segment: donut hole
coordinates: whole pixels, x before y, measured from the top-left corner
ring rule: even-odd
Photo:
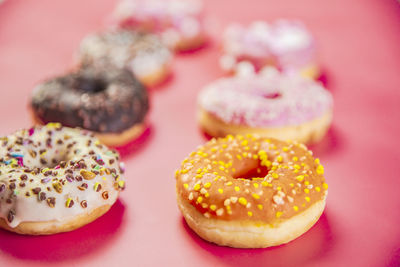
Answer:
[[[81,91],[89,93],[98,93],[104,91],[107,87],[107,82],[100,78],[88,77],[82,77],[82,76],[77,78],[73,87]]]
[[[263,95],[264,98],[269,99],[277,99],[283,96],[278,92],[273,92],[275,93],[271,93]]]
[[[248,179],[250,180],[254,178],[263,178],[269,173],[269,169],[266,167],[261,165],[261,162],[258,160],[251,160],[237,165],[236,170],[231,176],[235,179]]]
[[[43,161],[41,164],[41,166],[37,166],[35,167],[46,168],[52,169],[55,168],[57,166],[58,166],[63,162],[69,162],[70,158],[65,156],[63,157],[61,157],[57,158],[57,157],[50,159],[45,159],[46,162]]]

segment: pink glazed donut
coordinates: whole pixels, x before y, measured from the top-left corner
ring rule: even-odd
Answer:
[[[296,75],[286,75],[270,67],[262,70],[259,74],[247,76],[234,76],[220,79],[206,86],[200,93],[198,99],[198,116],[199,124],[206,133],[214,137],[223,137],[229,134],[255,134],[265,137],[272,137],[284,140],[292,140],[309,144],[321,140],[330,126],[332,118],[333,100],[331,94],[315,81]]]
[[[319,69],[316,63],[315,42],[311,34],[301,22],[285,20],[279,20],[271,24],[261,21],[256,21],[252,23],[247,27],[239,24],[232,24],[228,26],[224,33],[222,46],[223,54],[220,59],[220,64],[223,69],[230,72],[234,72],[240,62],[250,62],[253,66],[254,70],[258,70],[265,66],[274,66],[284,72],[295,73],[300,73],[304,76],[314,78],[319,77]]]
[[[114,13],[114,19],[119,27],[140,29],[160,34],[163,41],[172,49],[180,51],[186,51],[195,49],[204,44],[205,38],[202,15],[203,9],[203,2],[200,0],[122,0],[117,6]]]

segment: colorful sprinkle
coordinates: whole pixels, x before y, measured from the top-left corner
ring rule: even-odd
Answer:
[[[244,197],[240,197],[239,199],[239,203],[242,205],[246,206],[248,202],[247,201]]]
[[[62,193],[63,190],[62,185],[60,182],[56,182],[52,184],[53,188],[57,191],[55,192]]]
[[[320,175],[323,175],[324,173],[324,167],[322,165],[318,165],[317,170],[316,168],[316,172]]]
[[[74,204],[74,202],[72,198],[68,198],[65,205],[66,205],[67,208],[71,208]]]
[[[81,174],[83,178],[87,180],[91,180],[96,177],[96,174],[90,171],[84,170],[86,169],[81,169],[80,172],[80,176]]]
[[[49,207],[54,208],[54,207],[56,203],[56,199],[54,197],[50,197],[46,199],[46,201],[49,206]]]
[[[82,200],[80,204],[82,208],[87,208],[87,202],[88,201],[84,200],[83,201]]]
[[[99,192],[100,191],[102,187],[100,183],[98,182],[96,182],[94,186],[94,190],[97,192]]]

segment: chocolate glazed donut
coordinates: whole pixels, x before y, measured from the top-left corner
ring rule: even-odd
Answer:
[[[121,142],[125,143],[131,139],[138,135],[138,129],[132,132],[132,127],[142,125],[149,108],[148,95],[144,87],[129,71],[124,69],[84,67],[75,72],[48,80],[36,87],[32,96],[31,105],[34,118],[36,122],[44,123],[53,122],[59,122],[65,126],[72,127],[79,127],[96,132],[100,137],[107,136],[106,140],[101,140],[108,145],[122,145]],[[113,137],[113,141],[108,141],[110,133]],[[116,140],[121,138],[122,134],[124,140]]]

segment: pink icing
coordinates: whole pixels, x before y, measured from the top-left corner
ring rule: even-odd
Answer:
[[[203,33],[202,16],[203,8],[203,4],[201,0],[122,0],[117,7],[115,11],[115,17],[119,26],[126,27],[144,28],[153,32],[159,33],[166,43],[172,46],[181,41],[186,39],[193,38]]]
[[[333,100],[330,92],[324,89],[322,85],[314,81],[295,75],[288,75],[282,74],[272,68],[259,74],[242,77],[237,76],[219,79],[205,87],[199,94],[198,102],[201,107],[226,123],[241,125],[246,125],[252,127],[280,127],[288,125],[298,125],[307,122],[323,115],[333,107]]]
[[[236,64],[244,60],[249,61],[258,69],[271,62],[278,68],[289,72],[293,72],[315,61],[315,45],[313,37],[302,23],[295,21],[283,20],[279,20],[271,24],[261,21],[254,22],[247,27],[239,24],[232,24],[225,30],[223,38],[223,54],[221,66],[225,69],[232,70]]]

